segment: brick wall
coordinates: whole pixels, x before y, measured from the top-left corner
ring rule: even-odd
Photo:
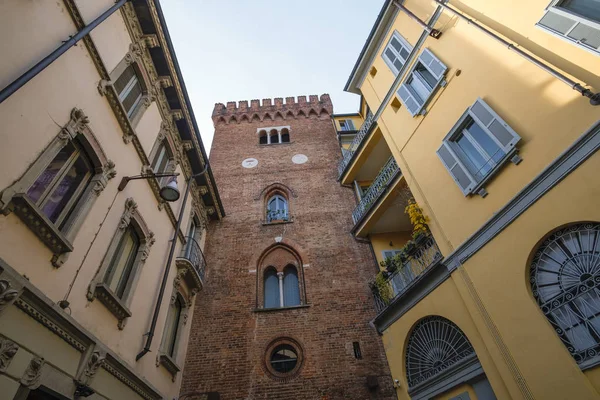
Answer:
[[[227,216],[209,228],[205,252],[207,261],[206,283],[196,301],[181,394],[196,391],[218,391],[224,399],[396,399],[380,338],[368,322],[374,317],[373,301],[366,282],[375,275],[376,267],[368,245],[357,242],[349,232],[352,225],[351,213],[356,203],[351,189],[340,186],[336,179],[340,150],[329,114],[333,111],[328,95],[306,97],[281,99],[233,103],[215,105],[213,116],[216,128],[210,160]],[[273,247],[288,250],[303,263],[304,287],[307,307],[269,311],[255,311],[261,304],[261,266],[284,256],[267,253]],[[290,338],[302,346],[303,362],[298,374],[288,379],[275,379],[265,370],[265,352],[270,343],[281,336]],[[288,191],[292,223],[264,225],[264,189],[274,183]],[[258,145],[257,128],[290,125],[290,144]],[[379,388],[368,391],[365,378],[370,375],[378,376]],[[254,169],[243,168],[241,164],[245,158],[255,158],[259,163]],[[292,156],[303,153],[309,160],[303,164],[293,164]],[[363,358],[359,360],[354,357],[352,342],[359,342]]]

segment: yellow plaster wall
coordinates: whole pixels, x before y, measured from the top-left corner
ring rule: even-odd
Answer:
[[[405,243],[412,239],[412,232],[403,232],[398,232],[382,233],[372,234],[368,236],[370,240],[377,259],[378,264],[384,260],[383,256],[382,251],[387,250],[399,250],[403,247]],[[394,243],[390,246],[390,242]]]
[[[352,120],[352,122],[356,130],[359,130],[364,120],[360,115],[355,115],[357,116],[344,116],[334,117],[335,124],[336,130],[343,133],[343,131],[341,131],[340,122],[342,120]]]

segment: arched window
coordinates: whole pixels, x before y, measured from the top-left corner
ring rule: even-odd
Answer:
[[[409,338],[406,353],[406,367],[409,389],[424,382],[450,368],[458,365],[461,360],[476,358],[474,349],[464,333],[452,322],[439,316],[430,316],[419,321],[414,328]]]
[[[284,302],[284,307],[295,306],[300,305],[301,300],[300,299],[299,281],[297,271],[295,266],[287,265],[284,270],[283,286]]]
[[[533,294],[543,312],[575,360],[580,365],[599,357],[600,349],[600,270],[600,223],[586,223],[574,225],[556,232],[546,239],[536,252],[533,258],[530,269],[530,278]]]
[[[267,222],[271,222],[288,221],[288,210],[287,199],[279,194],[277,194],[270,197],[267,203]]]
[[[289,143],[290,141],[290,136],[289,131],[287,128],[283,128],[281,131],[281,142],[284,143]]]
[[[275,144],[279,143],[279,133],[276,129],[272,129],[270,132],[270,142],[271,144]]]
[[[259,130],[259,144],[268,144],[268,138],[267,133],[265,130],[261,130],[260,132]]]
[[[281,306],[280,296],[279,281],[278,277],[277,272],[274,268],[270,267],[265,271],[264,278],[264,308],[276,308]]]

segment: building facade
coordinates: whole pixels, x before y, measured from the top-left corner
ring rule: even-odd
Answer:
[[[375,316],[369,289],[365,282],[377,271],[368,244],[356,241],[349,232],[352,223],[350,213],[354,206],[353,190],[337,185],[335,167],[340,157],[336,134],[330,118],[333,108],[329,95],[279,98],[217,104],[213,113],[215,132],[210,159],[228,216],[210,226],[207,237],[206,258],[210,265],[205,288],[198,296],[181,392],[218,392],[222,399],[394,399],[395,395],[380,338],[368,322]]]
[[[333,116],[343,153],[337,172],[341,185],[353,187],[359,201],[353,213],[352,234],[370,241],[382,271],[370,278],[378,315],[373,321],[382,338],[399,399],[595,399],[600,396],[598,275],[600,271],[600,211],[598,205],[600,158],[597,151],[600,146],[600,2],[592,0],[564,1],[405,0],[386,1],[344,89],[362,96],[359,113]]]
[[[196,293],[203,287],[205,264],[202,254],[208,224],[223,217],[224,213],[158,1],[85,1],[27,2],[8,0],[0,4],[1,59],[0,72],[0,113],[2,146],[0,150],[0,358],[0,399],[172,399],[178,395],[190,329],[189,321]],[[165,200],[164,186],[177,184],[182,197],[172,203]],[[54,60],[40,68],[29,69],[43,59]],[[123,177],[141,176],[146,179],[128,181]],[[156,174],[179,175],[179,181]],[[168,257],[173,241],[174,257]]]

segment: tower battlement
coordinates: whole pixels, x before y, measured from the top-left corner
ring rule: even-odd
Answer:
[[[284,98],[280,97],[272,99],[262,99],[262,104],[259,99],[254,99],[249,101],[243,100],[238,102],[216,103],[212,115],[213,122],[216,124],[221,123],[236,123],[262,121],[266,119],[274,120],[303,117],[307,118],[323,116],[324,114],[328,116],[333,113],[333,106],[329,94],[322,94],[321,96],[315,95],[303,96],[293,97],[286,97],[284,103]]]

